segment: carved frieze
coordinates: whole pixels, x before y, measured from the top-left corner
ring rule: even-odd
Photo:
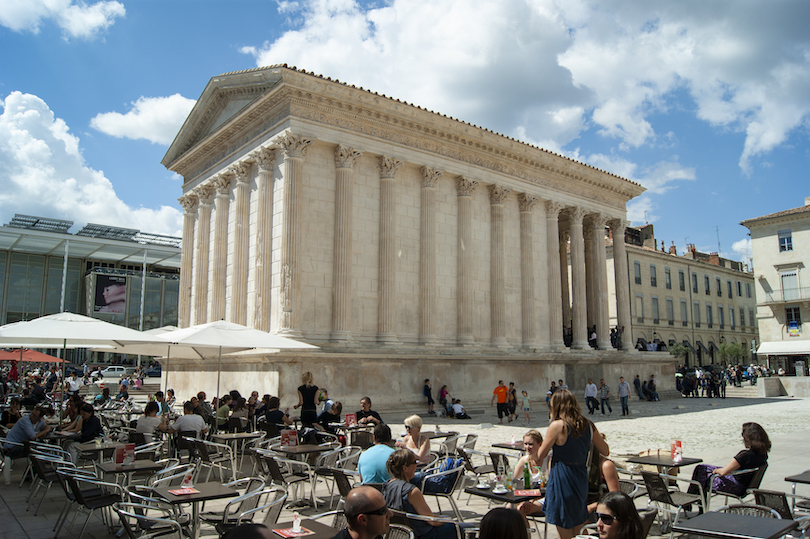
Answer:
[[[335,160],[336,168],[353,168],[356,161],[358,159],[362,156],[362,152],[358,151],[353,148],[344,146],[342,144],[338,144],[335,149]]]

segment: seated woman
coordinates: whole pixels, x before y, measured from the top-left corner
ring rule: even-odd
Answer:
[[[152,442],[152,434],[155,430],[159,430],[163,432],[167,432],[168,428],[166,423],[165,416],[157,417],[158,407],[158,402],[147,402],[144,412],[144,416],[141,416],[137,421],[135,432],[144,434],[144,438],[146,443]]]
[[[709,491],[710,479],[712,482],[714,491],[732,494],[736,496],[744,495],[755,472],[737,475],[727,475],[737,470],[754,469],[766,464],[771,447],[771,443],[766,432],[758,423],[747,422],[742,425],[742,438],[746,449],[740,452],[724,467],[703,464],[697,465],[693,473],[692,479],[700,482],[703,486],[704,494]],[[697,493],[697,487],[690,484],[689,493]]]
[[[391,479],[383,485],[382,492],[387,504],[390,509],[431,517],[435,516],[430,509],[420,489],[409,481],[414,477],[416,469],[416,458],[414,452],[401,448],[393,452],[389,457],[386,464]],[[410,520],[409,524],[418,539],[453,539],[457,538],[455,525],[450,523],[428,522]]]
[[[105,387],[102,391],[102,393],[96,396],[93,401],[93,406],[100,406],[105,404],[111,400],[109,388]]]
[[[2,412],[2,418],[0,418],[0,424],[9,429],[11,429],[18,420],[21,419],[20,406],[20,399],[17,397],[13,397],[10,401],[8,409]]]
[[[238,418],[240,421],[240,431],[244,431],[247,427],[248,423],[248,410],[246,400],[245,398],[240,397],[236,403],[233,409],[230,418]]]
[[[269,409],[268,404],[270,400],[271,396],[269,394],[265,394],[261,399],[261,401],[257,403],[254,409],[254,415],[257,417],[264,415],[267,411]]]
[[[338,401],[333,403],[329,411],[323,412],[318,418],[318,423],[313,425],[318,429],[332,434],[336,434],[335,428],[330,425],[330,423],[341,423],[342,403]]]
[[[216,415],[217,424],[218,428],[225,428],[227,425],[231,410],[230,405],[233,400],[231,396],[226,394],[222,398],[219,403],[219,407],[217,408]]]
[[[265,418],[267,423],[278,425],[281,428],[292,424],[292,421],[288,414],[280,410],[280,399],[274,396],[269,398],[267,406],[267,410],[265,413]]]
[[[548,467],[549,455],[540,462],[539,455],[539,451],[543,441],[543,436],[538,430],[530,430],[523,436],[524,449],[526,454],[519,459],[514,469],[513,481],[518,485],[522,485],[524,478],[524,468],[529,465],[529,470],[532,486],[541,484],[544,478],[548,476]],[[544,499],[538,499],[520,503],[516,509],[524,516],[543,512],[543,505]]]
[[[601,499],[597,506],[597,528],[599,535],[599,539],[644,539],[642,523],[632,499],[622,492],[610,492]]]
[[[175,405],[176,400],[175,393],[173,389],[167,389],[166,394],[166,398],[165,402],[168,407],[171,408]]]
[[[421,435],[421,429],[423,424],[421,418],[417,415],[412,415],[404,420],[404,424],[407,431],[407,434],[401,442],[396,442],[396,447],[410,450],[416,457],[417,462],[424,464],[428,462],[430,451],[430,439]]]

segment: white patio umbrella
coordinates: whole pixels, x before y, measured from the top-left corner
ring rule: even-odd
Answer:
[[[12,345],[36,348],[50,347],[66,349],[71,348],[111,347],[134,343],[161,342],[153,335],[147,335],[137,331],[101,320],[68,312],[64,312],[40,317],[30,321],[15,322],[0,327],[0,345]],[[62,379],[64,382],[64,361],[62,367]]]
[[[216,357],[218,361],[217,390],[217,399],[220,395],[221,367],[222,355],[253,349],[270,349],[274,350],[291,349],[319,349],[316,346],[251,328],[239,324],[223,321],[216,321],[173,331],[163,332],[152,336],[171,344],[169,349],[166,345],[148,344],[131,343],[108,351],[121,353],[163,356],[165,350],[166,358],[203,359],[212,359]]]

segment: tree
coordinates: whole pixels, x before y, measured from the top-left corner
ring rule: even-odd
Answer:
[[[674,356],[680,360],[684,360],[687,356],[689,352],[689,348],[684,345],[675,343],[669,346],[668,349],[670,354]]]
[[[730,343],[722,342],[719,346],[719,359],[727,363],[734,364],[738,363],[745,355],[745,351],[740,343]]]

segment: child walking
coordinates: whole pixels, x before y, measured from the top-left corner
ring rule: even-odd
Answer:
[[[524,426],[528,426],[530,422],[530,415],[529,413],[532,408],[530,399],[526,390],[523,390],[522,393],[523,407],[525,419]]]

